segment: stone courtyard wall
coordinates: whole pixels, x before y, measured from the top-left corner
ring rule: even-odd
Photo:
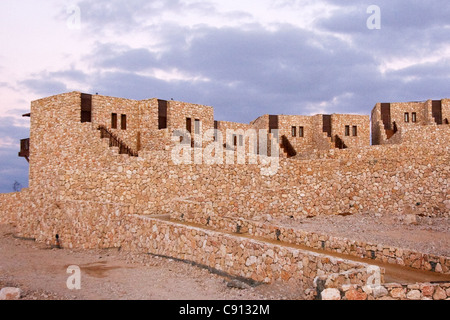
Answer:
[[[401,265],[420,270],[431,271],[446,274],[450,274],[450,258],[445,256],[441,256],[430,253],[419,252],[405,248],[395,247],[383,244],[370,243],[363,241],[359,241],[330,235],[318,232],[313,232],[274,224],[265,221],[265,216],[254,217],[254,221],[240,218],[214,216],[210,214],[211,203],[202,203],[190,201],[180,201],[177,207],[169,216],[175,221],[182,221],[199,225],[218,230],[247,234],[254,237],[265,239],[272,241],[279,241],[290,244],[300,245],[313,250],[323,250],[336,253],[349,255],[361,258],[371,259],[385,263]]]
[[[97,150],[86,150],[73,157],[72,164],[59,169],[58,181],[61,199],[68,200],[96,200],[132,204],[135,213],[147,214],[158,213],[169,213],[175,209],[176,200],[182,199],[186,200],[199,199],[199,201],[213,203],[211,215],[250,218],[255,215],[268,214],[279,217],[362,212],[379,212],[387,214],[417,213],[433,216],[448,216],[450,163],[450,144],[432,147],[411,144],[368,148],[356,151],[338,150],[319,160],[293,160],[279,159],[279,168],[274,176],[262,176],[260,166],[256,164],[215,164],[181,165],[173,164],[170,151],[142,153],[140,157],[134,158],[122,155],[110,156],[106,146],[106,154],[101,153],[105,149],[98,137],[94,137],[89,145]],[[96,154],[96,160],[85,164],[89,169],[78,165],[80,160],[75,158]],[[85,126],[83,136],[90,129]],[[443,135],[447,142],[449,136]]]

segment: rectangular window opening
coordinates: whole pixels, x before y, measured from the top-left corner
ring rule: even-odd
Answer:
[[[296,137],[296,127],[294,126],[293,125],[291,129],[292,135],[292,137]]]
[[[113,129],[117,129],[117,119],[118,121],[117,115],[116,113],[112,113],[111,120],[111,128]]]
[[[216,121],[214,121],[214,135],[213,139],[215,140],[213,140],[214,142],[218,141],[218,122]]]
[[[417,115],[414,111],[411,116],[411,119],[413,123],[416,123],[417,121]]]
[[[352,128],[352,132],[353,136],[357,136],[357,126],[353,126]]]
[[[345,128],[345,136],[350,136],[350,126],[346,125]]]
[[[404,120],[405,122],[409,122],[409,113],[405,113],[404,116]]]
[[[299,128],[299,137],[304,137],[304,128],[305,127],[301,126]]]
[[[167,129],[167,118],[168,102],[164,100],[158,100],[158,130]]]
[[[186,130],[190,133],[192,133],[192,122],[191,118],[186,118]]]
[[[92,122],[92,95],[88,94],[81,94],[81,123]]]
[[[122,114],[121,117],[121,129],[123,130],[127,130],[127,120],[126,115]]]

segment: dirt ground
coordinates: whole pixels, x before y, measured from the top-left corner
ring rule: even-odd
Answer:
[[[33,241],[14,238],[14,230],[11,226],[0,225],[0,288],[7,287],[18,287],[23,290],[23,300],[260,300],[301,299],[303,292],[301,288],[288,288],[284,285],[276,284],[252,287],[241,282],[212,273],[205,269],[186,263],[164,258],[149,256],[145,256],[145,263],[132,262],[126,254],[115,249],[109,250],[89,250],[85,251],[53,249]],[[68,277],[67,268],[73,265],[79,266],[81,270],[81,290],[69,290],[66,284]]]

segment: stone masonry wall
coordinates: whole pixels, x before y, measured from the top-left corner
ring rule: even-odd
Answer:
[[[305,246],[314,250],[325,250],[330,252],[341,253],[363,258],[371,259],[391,264],[395,264],[410,267],[414,269],[430,271],[447,274],[450,274],[450,258],[429,253],[423,253],[412,250],[385,245],[347,239],[316,232],[312,232],[280,225],[275,225],[269,222],[264,222],[264,216],[256,217],[252,220],[230,217],[223,217],[211,215],[211,203],[203,203],[191,201],[182,201],[177,207],[169,216],[176,221],[183,221],[196,224],[223,231],[245,233],[255,237],[292,244]]]
[[[88,195],[89,200],[106,198],[111,201],[130,202],[136,206],[136,211],[146,214],[165,207],[168,214],[173,207],[174,199],[186,199],[199,197],[214,204],[214,214],[249,218],[260,213],[278,216],[301,216],[323,214],[332,214],[361,211],[366,212],[372,211],[392,214],[405,212],[432,215],[447,215],[449,179],[449,154],[448,147],[435,146],[400,145],[380,148],[372,147],[355,152],[334,152],[334,158],[315,160],[279,160],[279,168],[275,176],[262,176],[259,165],[176,165],[171,161],[169,152],[142,154],[140,158],[117,157],[115,162],[110,159],[104,164],[100,160],[94,169],[82,170],[74,164],[73,169],[67,166],[59,179],[60,186],[65,186],[61,195],[67,200],[83,200]]]
[[[387,284],[373,286],[367,285],[360,285],[348,284],[338,287],[330,287],[321,292],[320,298],[323,300],[449,300],[450,294],[450,283],[435,284],[429,283],[402,284],[394,283],[389,283]],[[329,295],[332,291],[333,295]]]
[[[431,125],[437,125],[432,115],[432,100],[428,100],[424,102],[413,102],[391,103],[390,109],[391,123],[395,122],[396,128],[400,131],[405,128],[409,130],[418,126]],[[392,140],[387,138],[383,122],[381,116],[381,104],[377,103],[372,111],[372,143],[377,145],[380,144],[386,144],[399,143],[399,138]],[[450,120],[450,106],[449,99],[441,99],[442,107],[442,118],[445,125],[445,119]],[[409,113],[409,121],[405,122],[405,113]],[[416,122],[413,122],[412,113],[416,113]]]
[[[369,116],[361,115],[354,115],[332,114],[332,135],[333,139],[337,134],[341,138],[348,148],[357,148],[366,147],[370,145],[370,127],[369,125],[370,121]],[[345,134],[345,127],[349,125],[349,134],[347,137]],[[356,126],[357,130],[357,134],[355,137],[353,134],[353,127]]]

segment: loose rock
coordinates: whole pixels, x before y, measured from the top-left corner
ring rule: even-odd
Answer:
[[[0,300],[16,300],[20,299],[22,294],[22,290],[19,288],[6,287],[1,290],[0,291]]]

